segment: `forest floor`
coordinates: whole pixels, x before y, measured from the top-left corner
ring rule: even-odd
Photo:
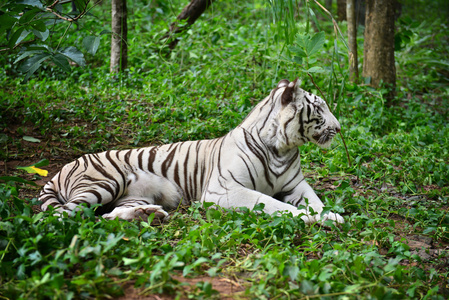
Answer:
[[[66,164],[76,159],[79,155],[70,149],[65,148],[63,144],[45,140],[38,132],[38,128],[31,124],[20,127],[28,134],[38,139],[42,139],[40,143],[31,142],[21,139],[21,135],[14,131],[14,127],[7,128],[7,134],[17,139],[20,143],[14,143],[15,147],[9,148],[9,156],[17,159],[5,161],[0,161],[0,176],[20,176],[29,180],[34,180],[37,186],[20,189],[20,198],[25,199],[31,199],[37,197],[41,188]],[[407,244],[412,255],[417,255],[421,260],[421,266],[426,270],[434,269],[439,273],[449,273],[449,243],[416,233],[423,230],[419,228],[414,227],[414,232],[410,231],[414,224],[405,217],[392,212],[387,218],[394,221],[395,240]],[[180,285],[176,295],[185,295],[180,299],[188,299],[191,291],[200,282],[209,282],[214,290],[218,292],[220,299],[251,299],[244,292],[249,282],[243,279],[239,273],[234,276],[222,277],[199,276],[191,278],[182,276],[181,271],[171,277]],[[142,294],[143,288],[134,288],[134,282],[130,281],[122,284],[124,294],[118,300],[163,300],[176,299],[175,295],[167,294]],[[32,174],[26,174],[15,168],[19,166],[27,166],[36,162],[38,157],[49,157],[49,165],[44,168],[48,171],[48,176],[36,180]],[[362,185],[355,176],[350,175],[347,179],[351,183],[356,195],[362,195],[367,196],[381,192],[377,188]],[[415,196],[407,198],[396,191],[392,186],[382,185],[382,192],[393,197],[400,198],[406,203],[413,201],[433,201],[420,196]],[[342,178],[336,177],[319,179],[313,186],[317,190],[331,191],[337,188],[336,182]],[[449,287],[442,277],[440,289],[441,294],[449,295]],[[386,256],[390,249],[381,245],[375,245],[380,246],[379,253]],[[399,264],[404,265],[416,266],[419,262],[404,260]],[[60,150],[58,156],[53,156],[50,150],[56,148]],[[422,188],[430,190],[439,188],[435,185]],[[33,207],[36,213],[41,210],[37,205]],[[311,174],[306,174],[306,177],[313,178],[313,170]],[[447,211],[449,207],[441,207]],[[445,256],[443,260],[437,259]]]

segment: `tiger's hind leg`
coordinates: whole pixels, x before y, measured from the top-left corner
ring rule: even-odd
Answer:
[[[153,213],[154,215],[153,223],[162,223],[162,221],[168,217],[168,213],[159,205],[154,204],[152,199],[145,198],[131,197],[133,196],[120,199],[120,201],[111,212],[103,215],[104,219],[113,219],[117,218],[129,221],[136,220],[148,221],[148,219]]]
[[[182,199],[183,194],[179,187],[167,179],[152,173],[141,171],[139,170],[129,175],[129,182],[127,188],[127,194],[113,203],[114,210],[102,216],[107,219],[113,219],[117,218],[130,221],[135,219],[147,221],[151,214],[155,214],[154,221],[160,222],[167,218],[169,214],[162,208],[176,208]]]

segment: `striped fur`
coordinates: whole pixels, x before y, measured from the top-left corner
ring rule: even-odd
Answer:
[[[299,80],[290,82],[284,78],[270,94],[255,107],[240,125],[223,137],[210,140],[189,141],[159,146],[119,151],[114,150],[96,154],[87,154],[68,164],[44,187],[39,199],[44,210],[53,205],[59,213],[76,211],[78,205],[85,203],[89,205],[101,203],[100,213],[106,218],[112,219],[118,217],[125,220],[146,219],[153,213],[161,220],[167,216],[165,210],[177,207],[179,203],[188,204],[192,201],[212,202],[225,208],[252,207],[259,203],[265,204],[264,209],[267,213],[287,211],[309,223],[329,218],[340,223],[344,221],[340,215],[332,213],[320,217],[324,205],[304,179],[300,164],[299,146],[309,141],[323,147],[329,146],[333,138],[340,130],[340,125],[322,99],[301,89]],[[306,204],[308,198],[308,209],[296,208]],[[310,208],[317,213],[311,215]]]

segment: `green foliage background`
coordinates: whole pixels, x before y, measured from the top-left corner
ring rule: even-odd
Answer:
[[[39,189],[6,180],[0,184],[0,294],[8,299],[112,298],[122,293],[121,284],[130,281],[147,293],[182,294],[182,289],[172,275],[238,278],[246,290],[237,296],[253,298],[356,297],[367,298],[428,298],[443,299],[447,297],[449,222],[449,157],[448,94],[449,61],[447,25],[430,12],[428,20],[417,20],[413,14],[403,15],[397,23],[397,46],[398,97],[391,107],[386,106],[383,95],[386,91],[347,83],[347,54],[343,42],[335,37],[332,23],[311,6],[318,17],[317,22],[300,12],[296,26],[301,35],[290,48],[284,46],[278,28],[272,25],[272,13],[263,1],[216,2],[181,39],[176,49],[170,54],[160,39],[187,1],[132,1],[129,5],[129,71],[111,76],[108,63],[110,36],[106,34],[110,21],[108,0],[68,29],[60,47],[80,46],[87,37],[99,37],[100,43],[95,56],[84,49],[85,69],[73,64],[67,73],[53,62],[47,63],[25,82],[20,66],[13,64],[21,52],[4,52],[0,58],[0,156],[3,161],[24,160],[25,166],[45,158],[50,160],[59,158],[66,162],[84,153],[222,136],[237,125],[257,102],[266,96],[280,79],[301,77],[304,88],[316,94],[320,93],[307,75],[308,70],[338,116],[353,164],[349,167],[341,140],[337,138],[332,148],[324,151],[310,144],[301,148],[303,168],[328,208],[344,214],[346,223],[340,228],[305,227],[302,222],[287,215],[273,216],[246,211],[240,213],[193,206],[186,213],[174,212],[169,223],[155,228],[147,223],[97,220],[89,208],[80,216],[58,220],[51,212],[37,213],[32,210]],[[405,240],[414,235],[431,238],[433,247],[441,250],[436,257],[425,260],[410,249]],[[311,56],[302,57],[298,49],[308,32],[310,40],[317,31],[324,31],[321,48]],[[209,283],[196,285],[190,297],[219,297]],[[60,23],[48,42],[54,49],[60,42],[57,34],[65,31],[68,24]],[[19,171],[8,170],[7,176],[26,176]],[[23,136],[31,136],[41,142],[29,144]],[[358,39],[361,58],[363,51],[363,37],[361,33]],[[344,35],[346,23],[338,23]],[[8,43],[4,35],[0,44]]]

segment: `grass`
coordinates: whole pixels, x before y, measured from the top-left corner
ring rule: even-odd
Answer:
[[[417,22],[403,18],[397,29],[411,36],[396,53],[398,78],[398,95],[394,103],[387,105],[383,97],[386,90],[340,82],[346,76],[347,58],[342,43],[337,41],[339,57],[331,60],[335,50],[331,24],[324,20],[320,24],[327,37],[316,64],[328,70],[333,65],[337,78],[327,96],[337,105],[336,110],[353,164],[349,167],[342,141],[338,138],[331,149],[322,150],[311,144],[301,148],[303,166],[309,181],[331,210],[344,214],[346,223],[340,227],[305,226],[301,221],[288,215],[272,216],[255,211],[234,212],[195,205],[171,213],[170,222],[155,227],[151,223],[98,220],[87,207],[83,214],[60,220],[49,212],[38,212],[35,200],[40,188],[9,181],[0,182],[0,296],[6,299],[46,299],[111,298],[130,293],[126,286],[133,286],[132,293],[161,294],[168,297],[219,298],[227,294],[234,298],[358,298],[445,299],[448,295],[449,195],[448,58],[448,30],[444,23]],[[272,43],[275,32],[270,29],[269,12],[259,3],[237,3],[240,14],[235,14],[235,4],[220,1],[195,24],[168,57],[159,39],[177,13],[176,5],[152,6],[139,2],[130,4],[130,69],[126,75],[110,75],[104,57],[108,56],[108,36],[103,36],[98,55],[86,57],[89,66],[84,69],[74,66],[69,75],[49,64],[24,84],[12,63],[14,56],[2,56],[0,119],[1,176],[13,176],[43,183],[39,176],[24,174],[12,166],[29,165],[45,158],[50,160],[49,170],[52,175],[63,165],[83,153],[221,136],[237,125],[257,102],[267,95],[280,79],[302,77],[306,89],[318,93],[315,87],[294,63],[278,62],[279,46]],[[80,21],[80,32],[70,30],[66,44],[76,43],[93,31],[107,29],[108,19],[99,7],[92,11],[95,17]],[[329,76],[324,73],[313,78],[324,91],[330,86]],[[231,282],[235,290],[218,291],[221,278]],[[40,142],[28,142],[23,136],[38,138]]]

